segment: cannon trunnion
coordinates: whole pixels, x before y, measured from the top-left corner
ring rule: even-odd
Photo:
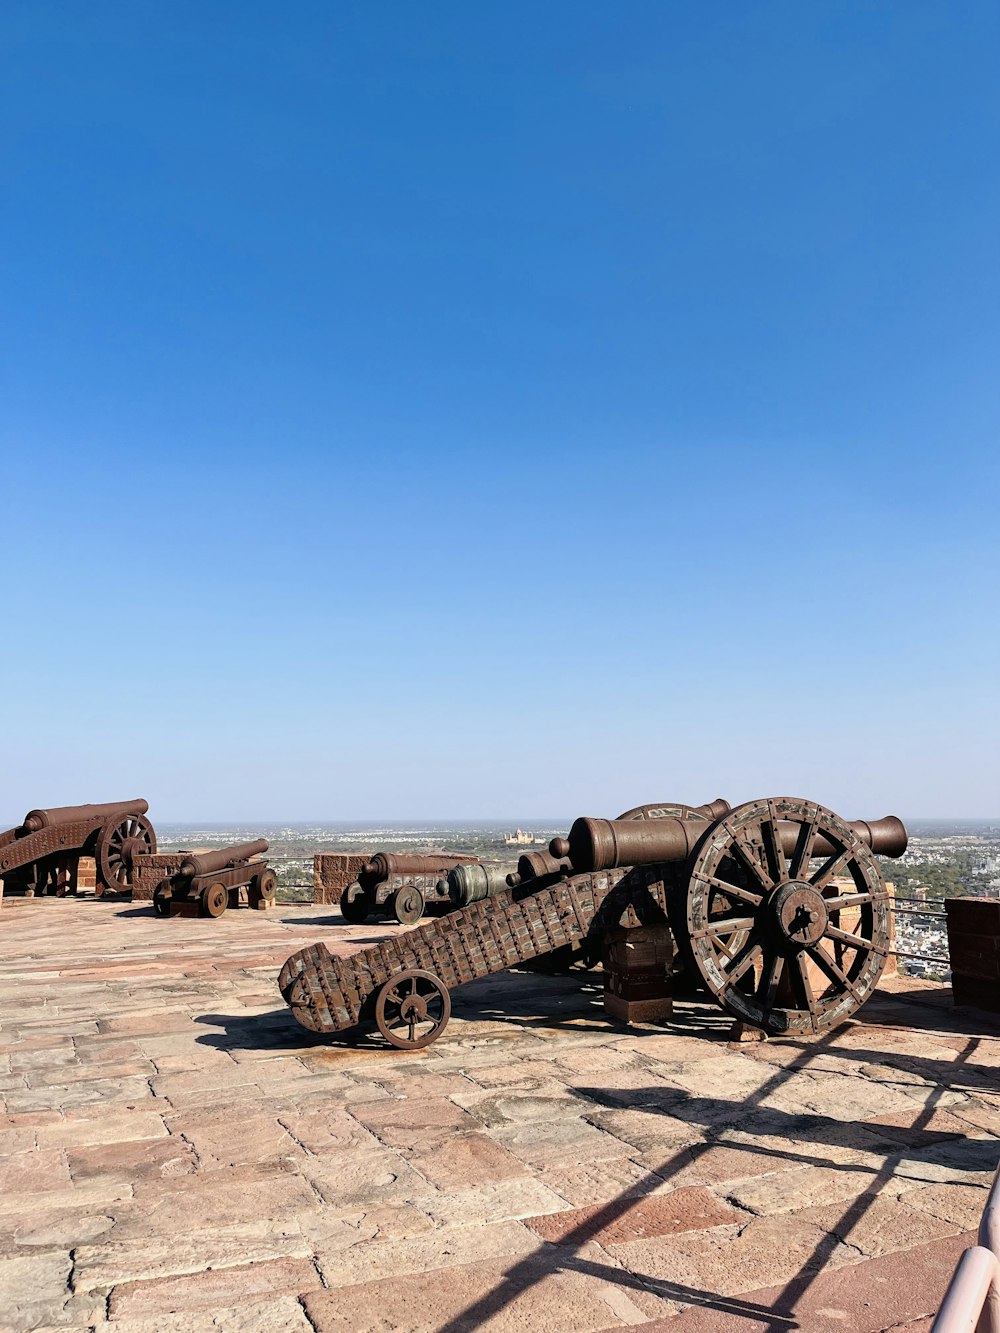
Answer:
[[[337,959],[320,943],[292,954],[280,972],[279,987],[299,1023],[314,1032],[337,1032],[371,1017],[390,1044],[412,1050],[435,1041],[448,1023],[452,987],[561,950],[599,955],[603,932],[624,923],[655,924],[669,920],[681,958],[722,1007],[738,1019],[771,1034],[819,1034],[857,1011],[876,987],[890,949],[888,892],[875,856],[901,857],[906,847],[906,830],[898,819],[848,823],[814,801],[786,797],[755,800],[733,809],[721,800],[701,807],[672,804],[639,807],[617,820],[577,820],[568,839],[553,840],[547,857],[525,858],[506,888],[401,936]]]
[[[269,848],[267,840],[260,839],[251,842],[201,853],[188,853],[174,875],[161,881],[154,890],[153,905],[157,915],[165,917],[173,915],[197,915],[218,918],[228,909],[244,903],[249,907],[264,911],[273,905],[276,888],[276,875],[261,857]]]
[[[141,798],[130,801],[30,810],[21,825],[0,834],[0,876],[7,890],[29,894],[54,893],[59,896],[76,892],[79,861],[82,856],[94,857],[96,871],[95,894],[129,892],[136,881],[140,856],[157,852],[156,834],[146,815],[149,804]]]

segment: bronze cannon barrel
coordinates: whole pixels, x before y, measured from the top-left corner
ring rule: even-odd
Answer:
[[[507,887],[507,875],[505,870],[495,866],[486,866],[479,863],[458,865],[450,870],[447,877],[448,895],[453,905],[463,907],[491,896]]]
[[[515,888],[522,884],[542,877],[564,872],[568,874],[572,872],[573,867],[568,857],[556,858],[549,850],[522,854],[518,859],[516,872],[507,876],[508,887]]]
[[[143,815],[148,811],[148,802],[140,798],[128,801],[31,810],[25,817],[22,827],[26,834],[35,833],[45,828],[88,820],[99,821],[117,814]]]
[[[453,866],[461,864],[474,864],[476,859],[465,856],[450,856],[444,853],[438,854],[396,854],[380,852],[374,855],[364,867],[362,873],[380,883],[394,875],[423,875],[450,870]]]
[[[708,821],[670,818],[653,820],[613,820],[582,818],[575,821],[567,839],[552,839],[549,852],[556,857],[568,855],[575,871],[586,872],[661,862],[677,862],[686,860],[706,830]],[[903,823],[894,815],[875,821],[853,821],[847,826],[877,855],[900,857],[906,850],[907,834]],[[779,825],[784,852],[792,855],[797,843],[798,829],[793,823],[783,822]],[[819,836],[813,844],[813,856],[831,856],[837,849],[826,838]]]
[[[268,850],[269,844],[264,838],[247,843],[207,852],[188,855],[178,868],[178,874],[187,877],[192,878],[223,870],[237,862],[247,860]]]

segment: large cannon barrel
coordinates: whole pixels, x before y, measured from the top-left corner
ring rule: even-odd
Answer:
[[[207,852],[187,855],[179,867],[177,873],[183,876],[192,878],[223,870],[238,862],[245,861],[268,850],[270,844],[264,838],[247,843]]]
[[[438,854],[396,854],[380,852],[374,855],[363,868],[362,874],[380,883],[394,875],[421,875],[450,870],[453,866],[461,864],[475,864],[474,858],[466,856],[450,856],[444,853]]]
[[[653,863],[683,861],[690,855],[705,831],[708,821],[672,818],[652,820],[613,820],[582,818],[575,820],[567,839],[552,839],[549,852],[556,857],[568,856],[576,872],[587,872]],[[875,854],[890,857],[902,857],[907,845],[907,833],[904,824],[894,815],[873,822],[851,821],[848,826]],[[788,854],[794,853],[799,835],[798,826],[789,822],[781,822],[780,829],[783,849]],[[813,845],[813,856],[830,856],[838,850],[826,837],[818,836]]]
[[[455,865],[447,875],[448,895],[453,905],[457,907],[466,907],[471,903],[491,896],[507,887],[507,875],[505,870],[495,866],[486,866],[480,863]]]
[[[127,815],[142,815],[148,811],[148,802],[139,798],[129,801],[31,810],[25,817],[22,827],[25,834],[35,833],[45,828],[88,820],[99,822],[116,814]]]

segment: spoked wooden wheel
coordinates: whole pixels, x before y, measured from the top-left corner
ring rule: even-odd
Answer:
[[[889,946],[889,920],[886,887],[873,855],[840,817],[814,803],[792,797],[756,800],[739,807],[710,827],[694,852],[687,898],[687,925],[694,961],[707,987],[727,1010],[748,1023],[771,1033],[816,1033],[841,1021],[864,1004],[881,976]]]
[[[437,1039],[445,1029],[451,1013],[451,1002],[448,990],[435,974],[417,969],[409,969],[398,974],[383,985],[377,995],[375,1011],[376,1023],[383,1037],[392,1045],[402,1049],[417,1049],[427,1046]]]
[[[155,854],[157,846],[155,833],[149,820],[141,815],[122,815],[112,817],[100,830],[95,849],[98,891],[127,892],[137,880],[137,857],[146,854]]]
[[[205,888],[202,892],[202,906],[206,915],[215,918],[219,917],[226,911],[228,904],[228,891],[222,883],[214,883]]]

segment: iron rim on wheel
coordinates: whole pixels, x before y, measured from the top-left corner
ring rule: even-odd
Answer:
[[[209,885],[202,892],[202,902],[205,913],[209,916],[215,918],[219,917],[226,911],[228,904],[228,892],[225,886],[220,882]]]
[[[409,969],[398,974],[383,985],[378,992],[375,1011],[376,1023],[381,1034],[390,1044],[400,1049],[411,1050],[423,1048],[437,1039],[447,1025],[451,1012],[450,993],[434,973],[417,969]]]
[[[155,832],[149,820],[142,815],[127,814],[112,819],[101,828],[94,852],[98,880],[107,891],[121,893],[128,891],[136,880],[136,858],[141,855],[155,854],[157,847]]]
[[[710,992],[735,1017],[773,1034],[817,1033],[841,1021],[862,1006],[881,977],[889,946],[888,898],[881,872],[872,853],[837,815],[816,803],[794,798],[771,798],[748,802],[718,821],[707,832],[694,852],[687,898],[687,927],[695,963]]]

